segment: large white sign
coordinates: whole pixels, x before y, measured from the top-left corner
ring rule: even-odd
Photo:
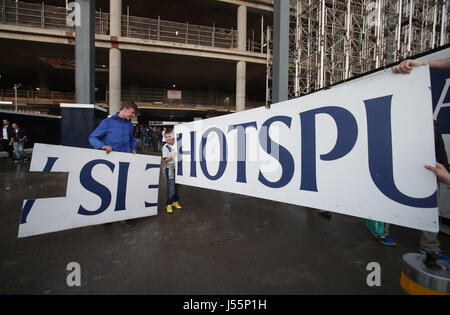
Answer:
[[[437,184],[435,176],[424,168],[424,164],[435,164],[435,156],[429,67],[414,69],[412,75],[395,75],[388,69],[380,73],[299,98],[272,105],[272,109],[260,108],[195,122],[175,126],[175,136],[178,144],[176,183],[241,194],[346,214],[434,232],[438,231],[438,217],[436,195]]]
[[[144,155],[134,155],[130,153],[111,152],[107,156],[106,151],[44,144],[35,144],[30,169],[35,172],[69,172],[66,197],[36,199],[24,201],[22,211],[18,237],[22,237],[80,227],[153,215],[157,215],[158,191],[161,157]]]

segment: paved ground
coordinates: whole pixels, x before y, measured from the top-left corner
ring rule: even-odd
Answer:
[[[393,226],[390,234],[399,245],[394,248],[383,246],[371,236],[360,218],[334,214],[330,220],[320,216],[316,210],[233,194],[185,186],[182,192],[183,210],[168,215],[162,211],[165,198],[165,183],[162,175],[159,194],[160,213],[156,216],[138,219],[132,228],[120,223],[87,227],[19,239],[17,235],[22,202],[26,198],[40,198],[64,195],[66,174],[49,174],[29,173],[27,163],[15,164],[2,157],[0,165],[0,294],[233,294],[403,294],[400,284],[401,258],[403,254],[417,251],[420,233],[416,230]],[[381,267],[381,287],[368,287],[366,282],[368,262],[378,262]],[[68,287],[66,267],[72,261],[81,265],[81,287]],[[450,253],[450,236],[439,235],[444,252]]]

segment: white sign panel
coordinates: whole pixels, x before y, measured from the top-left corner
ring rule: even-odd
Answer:
[[[170,99],[181,99],[182,97],[182,91],[180,90],[168,90],[167,93],[167,98]]]
[[[145,155],[134,155],[130,153],[112,152],[107,155],[106,151],[44,144],[35,144],[30,169],[35,172],[69,172],[67,186],[66,197],[36,199],[24,201],[22,211],[18,237],[22,237],[80,227],[153,215],[157,215],[158,191],[161,157]]]
[[[177,143],[177,183],[241,194],[381,221],[428,231],[438,231],[438,216],[436,200],[436,177],[424,168],[424,164],[434,164],[435,156],[429,70],[427,66],[413,70],[412,75],[395,75],[389,69],[380,73],[299,98],[272,105],[272,109],[260,108],[195,122],[175,126],[175,136]]]

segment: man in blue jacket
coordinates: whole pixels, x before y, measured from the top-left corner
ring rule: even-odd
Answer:
[[[136,154],[135,147],[136,142],[133,137],[133,125],[130,119],[136,114],[137,108],[136,104],[128,99],[122,106],[121,111],[110,117],[103,120],[95,130],[91,134],[89,137],[89,141],[94,149],[98,149],[105,150],[108,155],[111,151],[124,152]],[[123,222],[129,226],[133,225],[130,219]]]
[[[89,141],[94,149],[98,149],[105,150],[108,155],[111,151],[126,152],[135,154],[136,152],[134,147],[136,143],[133,137],[133,124],[131,123],[131,119],[136,113],[137,107],[135,103],[131,101],[125,101],[122,106],[121,111],[110,117],[103,120],[95,130],[94,130],[89,137]]]

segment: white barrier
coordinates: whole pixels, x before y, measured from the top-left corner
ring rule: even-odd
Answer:
[[[394,75],[389,68],[382,72],[306,96],[273,105],[271,109],[260,108],[175,126],[175,135],[177,143],[177,183],[241,194],[341,213],[434,232],[438,231],[438,221],[435,176],[424,168],[424,164],[434,164],[435,158],[429,67],[416,68],[411,75]]]
[[[161,157],[145,155],[134,155],[130,153],[111,152],[108,156],[105,151],[53,145],[35,144],[30,169],[35,172],[69,172],[66,197],[29,200],[24,200],[18,236],[22,237],[80,227],[153,215],[157,215],[158,191]]]

